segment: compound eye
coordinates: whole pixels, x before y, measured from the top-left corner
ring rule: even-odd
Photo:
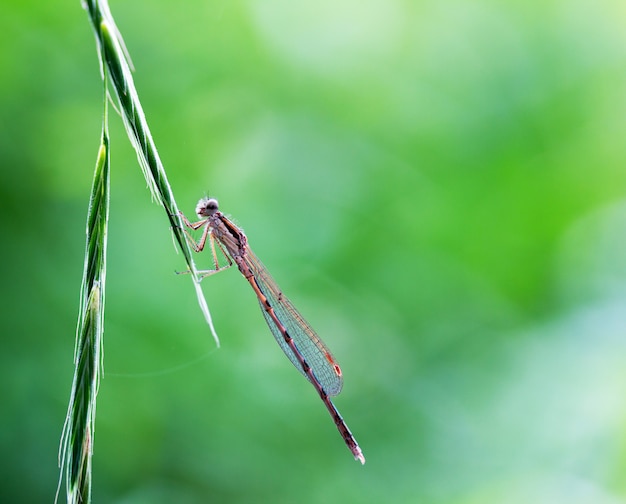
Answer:
[[[200,217],[208,217],[213,215],[217,211],[218,207],[218,203],[216,199],[202,198],[198,203],[196,209],[196,214]]]

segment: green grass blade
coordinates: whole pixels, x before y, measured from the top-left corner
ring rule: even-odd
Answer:
[[[95,169],[89,206],[86,230],[86,251],[74,358],[75,362],[75,370],[67,415],[62,435],[60,451],[61,472],[57,496],[64,478],[68,503],[83,503],[90,502],[91,490],[91,464],[94,437],[96,406],[96,399],[102,367],[102,347],[106,269],[107,232],[109,211],[109,177],[110,169],[106,109],[106,100],[102,137]]]
[[[130,140],[136,152],[143,173],[154,199],[165,209],[169,223],[179,249],[183,255],[194,282],[199,304],[218,347],[219,341],[204,296],[200,287],[192,252],[184,234],[184,228],[173,193],[153,140],[133,81],[129,56],[120,33],[111,14],[106,0],[87,0],[85,5],[97,39],[103,73],[109,75],[116,101]]]

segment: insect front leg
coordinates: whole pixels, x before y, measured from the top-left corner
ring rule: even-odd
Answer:
[[[215,273],[222,271],[231,267],[233,263],[231,257],[225,252],[224,248],[220,242],[214,238],[213,234],[209,233],[210,245],[211,250],[213,259],[213,263],[215,268],[210,270],[202,270],[198,271],[198,276],[200,280]],[[219,265],[218,255],[215,247],[216,243],[221,253],[226,259],[228,263],[222,266]]]

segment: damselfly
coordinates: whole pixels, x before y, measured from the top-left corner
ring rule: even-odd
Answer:
[[[197,204],[196,213],[201,220],[192,223],[181,213],[181,217],[185,225],[193,230],[204,229],[199,241],[190,240],[190,244],[196,252],[202,251],[209,240],[215,268],[211,270],[201,271],[199,277],[203,278],[230,266],[234,262],[242,274],[251,285],[257,297],[264,317],[273,335],[283,351],[298,370],[310,381],[323,401],[346,444],[356,459],[364,465],[365,459],[359,446],[339,412],[330,399],[341,391],[343,381],[341,369],[329,350],[302,316],[283,294],[264,266],[249,247],[244,233],[219,211],[217,199],[202,198]],[[220,267],[216,253],[215,243],[228,261],[228,265]]]

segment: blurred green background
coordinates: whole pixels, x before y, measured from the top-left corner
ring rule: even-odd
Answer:
[[[366,453],[366,466],[354,462],[312,387],[293,368],[273,340],[250,288],[235,268],[205,280],[204,287],[222,343],[217,351],[200,312],[190,280],[173,274],[185,265],[175,251],[164,211],[152,202],[118,116],[111,114],[112,180],[104,375],[99,394],[94,463],[94,501],[118,503],[322,503],[626,503],[626,4],[621,0],[421,2],[406,0],[119,1],[110,4],[134,60],[136,85],[179,205],[190,217],[200,196],[218,196],[222,210],[246,230],[251,246],[342,363],[346,384],[336,403]],[[88,196],[100,133],[101,89],[94,39],[80,2],[4,1],[0,21],[0,221],[2,225],[0,360],[1,502],[51,502],[58,481],[57,450],[69,396]]]

